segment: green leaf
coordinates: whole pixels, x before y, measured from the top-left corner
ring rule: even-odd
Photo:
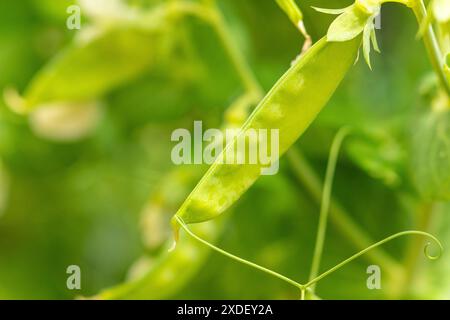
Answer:
[[[367,23],[364,28],[363,35],[363,54],[366,62],[370,69],[372,69],[370,58],[371,44],[371,38],[372,28],[371,23]]]
[[[375,51],[379,53],[381,52],[380,48],[379,47],[376,35],[376,32],[374,27],[372,23],[371,41]]]
[[[395,186],[401,183],[402,178],[401,173],[405,157],[402,146],[393,137],[392,131],[387,126],[374,129],[367,129],[354,135],[347,143],[347,150],[351,159],[372,177],[381,181],[388,186]]]
[[[422,117],[414,131],[415,133],[413,137],[411,168],[413,177],[417,188],[423,197],[428,200],[445,201],[450,200],[450,112],[447,105],[447,110],[433,111]]]
[[[372,15],[363,10],[361,10],[359,6],[354,5],[347,8],[344,13],[343,13],[333,21],[328,30],[327,37],[327,41],[332,41],[341,42],[350,40],[356,37],[361,33],[362,33],[366,25],[370,19]]]
[[[155,59],[155,45],[158,41],[157,33],[132,27],[111,28],[96,34],[87,41],[77,41],[57,56],[35,76],[25,93],[25,103],[28,110],[40,104],[48,102],[73,101],[81,101],[92,100],[106,93],[149,69]]]
[[[329,14],[334,15],[339,15],[345,12],[350,6],[348,7],[337,9],[331,9],[315,7],[313,6],[312,8],[317,11],[321,13]]]

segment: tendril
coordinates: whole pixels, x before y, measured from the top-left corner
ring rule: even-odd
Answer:
[[[207,241],[198,236],[190,230],[181,217],[175,215],[174,217],[184,231],[188,233],[192,237],[198,241],[209,247],[215,251],[234,260],[238,262],[259,270],[282,280],[298,288],[302,292],[306,289],[305,286],[293,280],[274,271],[239,257],[232,254],[220,248],[219,248]]]
[[[443,248],[440,242],[436,239],[434,239],[439,246],[439,250],[438,254],[434,255],[429,254],[429,247],[431,246],[431,242],[429,242],[425,245],[424,250],[424,254],[428,259],[432,260],[436,260],[440,258],[442,254],[443,250]]]
[[[410,230],[397,233],[386,238],[376,243],[361,251],[326,271],[314,279],[309,281],[305,286],[308,287],[316,283],[330,274],[336,271],[350,262],[364,254],[369,251],[385,243],[402,236],[409,235],[419,235],[427,237],[431,239],[437,245],[439,249],[439,253],[436,255],[431,255],[429,252],[430,242],[425,245],[424,249],[424,253],[427,258],[431,260],[435,260],[439,258],[443,251],[443,247],[440,241],[434,236],[426,232],[414,230]]]
[[[332,187],[336,169],[339,153],[344,140],[350,133],[352,129],[345,127],[338,131],[333,140],[330,152],[329,159],[327,166],[323,191],[322,195],[321,206],[319,217],[319,222],[315,245],[313,259],[310,272],[309,280],[313,279],[317,276],[320,266],[323,249],[325,240],[330,203],[332,191]],[[314,286],[312,286],[312,290],[314,291]]]

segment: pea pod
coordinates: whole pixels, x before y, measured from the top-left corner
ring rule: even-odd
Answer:
[[[121,284],[104,290],[92,298],[99,299],[164,299],[172,296],[183,287],[200,269],[208,256],[210,249],[197,241],[186,235],[174,251],[169,252],[165,246],[170,246],[170,241],[165,241],[166,237],[164,230],[164,223],[158,223],[154,221],[144,226],[144,236],[151,234],[152,240],[146,241],[146,247],[150,249],[155,244],[160,245],[159,241],[164,242],[160,255],[149,258],[145,256],[138,260],[133,269],[137,269],[132,278]],[[204,172],[203,167],[190,168],[180,167],[166,177],[157,192],[152,197],[145,212],[152,208],[157,210],[161,220],[169,219],[168,214],[173,211],[173,207],[179,205],[188,193],[191,187],[201,176]],[[197,225],[193,229],[211,242],[215,242],[220,234],[224,220],[215,220],[205,224]],[[142,266],[142,261],[150,262]],[[168,232],[167,239],[171,236]],[[160,238],[156,241],[155,237]]]
[[[89,101],[100,96],[128,80],[143,72],[153,61],[155,45],[151,42],[154,38],[152,33],[131,27],[127,29],[113,28],[86,42],[80,41],[74,43],[38,73],[25,92],[25,108],[29,110],[43,103],[63,101]]]
[[[279,152],[280,156],[302,135],[328,101],[354,62],[361,42],[361,36],[354,39],[344,42],[329,42],[324,38],[318,42],[299,59],[292,66],[280,79],[256,108],[233,141],[228,144],[219,159],[226,153],[233,149],[238,140],[250,129],[279,129]],[[262,164],[229,164],[216,160],[180,208],[176,214],[186,223],[194,223],[206,221],[217,217],[232,205],[257,180],[261,173]],[[177,229],[177,223],[174,216],[172,223]]]

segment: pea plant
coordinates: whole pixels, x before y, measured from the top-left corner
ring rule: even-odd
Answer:
[[[326,37],[310,48],[304,48],[305,53],[296,59],[292,67],[272,88],[269,93],[258,105],[243,126],[241,132],[253,127],[279,128],[281,137],[280,150],[281,155],[298,139],[330,98],[356,58],[361,42],[366,62],[371,68],[370,57],[371,45],[379,52],[373,20],[379,14],[382,3],[387,1],[358,1],[347,8],[334,10],[324,9],[316,9],[321,12],[339,15],[330,27]],[[400,236],[411,234],[428,236],[442,248],[440,242],[429,233],[418,231],[406,231],[398,233],[368,247],[322,274],[318,275],[325,234],[331,183],[337,151],[344,134],[337,135],[330,159],[322,204],[313,262],[309,282],[302,284],[277,273],[228,253],[218,248],[197,236],[189,230],[187,224],[203,222],[217,217],[240,197],[254,182],[258,177],[258,171],[245,166],[229,166],[216,163],[212,165],[172,219],[177,240],[178,229],[180,225],[188,234],[204,244],[231,258],[284,280],[299,288],[303,300],[308,289],[312,291],[318,281],[366,252]],[[448,80],[445,74],[441,50],[437,45],[433,30],[429,26],[425,26],[424,37],[444,90],[448,91]],[[293,1],[277,1],[282,8],[307,39],[309,39],[302,20],[302,14]],[[425,24],[422,3],[415,1],[398,1],[414,9],[420,24]],[[331,65],[327,62],[332,60],[337,56],[340,60]],[[437,259],[426,252],[427,258]],[[226,148],[234,148],[233,142]]]
[[[181,25],[187,20],[205,24],[218,40],[243,90],[223,112],[221,129],[239,128],[239,135],[224,148],[223,153],[233,152],[240,135],[252,129],[279,129],[279,161],[289,166],[289,177],[297,180],[320,207],[311,258],[302,262],[310,264],[308,279],[302,282],[223,249],[217,244],[234,218],[233,213],[243,197],[261,177],[261,164],[233,164],[216,161],[208,168],[201,166],[178,167],[166,174],[145,207],[143,239],[156,252],[157,262],[147,265],[145,259],[135,268],[137,275],[130,280],[99,292],[94,299],[134,299],[171,297],[187,285],[203,268],[211,251],[285,282],[297,289],[299,299],[322,299],[317,285],[361,257],[381,267],[395,287],[403,288],[414,275],[383,249],[384,244],[400,238],[413,238],[408,263],[414,264],[421,247],[429,260],[440,258],[446,244],[430,232],[428,218],[435,207],[450,200],[450,2],[446,0],[432,0],[425,4],[423,0],[357,0],[347,7],[336,9],[312,7],[325,18],[334,17],[324,37],[316,41],[312,29],[314,24],[293,0],[273,0],[298,32],[299,51],[286,72],[265,92],[220,6],[213,0],[173,0],[160,2],[149,9],[134,6],[122,1],[110,1],[108,6],[115,14],[97,9],[109,1],[99,1],[95,7],[88,1],[78,2],[91,23],[78,32],[70,45],[37,74],[21,96],[12,88],[5,90],[5,100],[15,112],[28,117],[32,128],[39,135],[52,140],[73,141],[89,135],[101,121],[105,107],[100,98],[142,74],[143,70],[165,70],[175,65],[179,78],[188,67],[172,59],[177,52],[192,58],[196,53]],[[424,87],[430,106],[415,118],[409,157],[413,168],[411,175],[411,192],[424,206],[423,222],[412,230],[401,229],[376,242],[369,234],[333,195],[332,189],[341,148],[345,148],[361,167],[372,174],[373,178],[394,183],[397,177],[395,170],[388,170],[391,159],[375,160],[379,155],[357,143],[363,140],[378,143],[379,134],[341,123],[331,144],[323,183],[314,168],[296,144],[326,106],[339,91],[338,87],[359,61],[360,51],[366,65],[375,73],[377,68],[372,62],[373,51],[380,52],[374,21],[386,2],[393,2],[412,12],[417,20],[417,38],[423,42],[434,73]],[[355,253],[324,271],[322,267],[329,222],[353,248]],[[202,60],[193,58],[193,64],[202,65]],[[254,218],[253,223],[256,229],[259,221]],[[406,296],[403,291],[395,296]],[[369,152],[365,159],[360,155]]]

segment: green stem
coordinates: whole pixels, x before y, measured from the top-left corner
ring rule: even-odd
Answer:
[[[350,216],[337,201],[331,198],[330,203],[330,219],[345,238],[346,237],[357,249],[363,249],[367,247],[373,242],[369,236],[350,218]],[[323,186],[319,178],[310,165],[300,152],[292,147],[287,153],[288,160],[294,173],[298,180],[306,189],[315,200],[320,203]],[[395,278],[402,273],[402,266],[383,251],[377,248],[367,254],[367,258],[376,264],[382,266],[391,277]]]
[[[296,5],[295,0],[276,0],[280,8],[284,11],[291,21],[304,37],[305,41],[303,45],[302,52],[306,52],[312,45],[312,41],[311,37],[307,31],[303,21],[303,14],[298,6]]]
[[[309,279],[310,280],[314,279],[318,275],[325,239],[329,208],[330,208],[330,202],[332,190],[333,180],[340,148],[345,138],[350,132],[348,128],[344,128],[338,132],[333,141],[330,153],[327,168],[321,203],[322,203],[320,211],[318,230],[316,238],[315,246],[312,264]],[[311,286],[313,292],[315,289],[315,285]]]
[[[336,271],[345,265],[366,253],[385,243],[397,238],[406,235],[420,235],[428,237],[434,241],[439,247],[440,251],[438,255],[434,256],[429,254],[428,250],[430,243],[427,243],[424,249],[424,252],[427,258],[434,260],[439,258],[443,250],[443,246],[437,238],[430,234],[425,232],[413,230],[411,231],[405,231],[397,233],[386,238],[370,246],[347,259],[310,281],[304,286],[309,287],[315,283],[316,283],[327,276]]]
[[[224,47],[234,67],[242,81],[245,88],[248,92],[254,93],[255,97],[262,98],[263,92],[248,63],[234,41],[230,31],[221,12],[217,8],[215,1],[209,1],[207,6],[211,8],[211,23]]]
[[[450,85],[445,74],[443,67],[443,58],[433,29],[431,25],[426,28],[426,29],[423,35],[423,40],[430,59],[432,65],[441,83],[443,88],[446,92],[450,98]],[[412,8],[417,19],[417,20],[420,27],[427,16],[426,8],[422,0],[416,0]]]
[[[177,1],[167,7],[169,15],[191,15],[196,17],[211,25],[216,33],[239,76],[247,92],[254,93],[255,97],[262,98],[263,92],[251,69],[237,46],[236,46],[230,31],[226,23],[222,14],[218,9],[214,0],[209,0],[207,1],[203,1],[203,4],[184,1]]]

